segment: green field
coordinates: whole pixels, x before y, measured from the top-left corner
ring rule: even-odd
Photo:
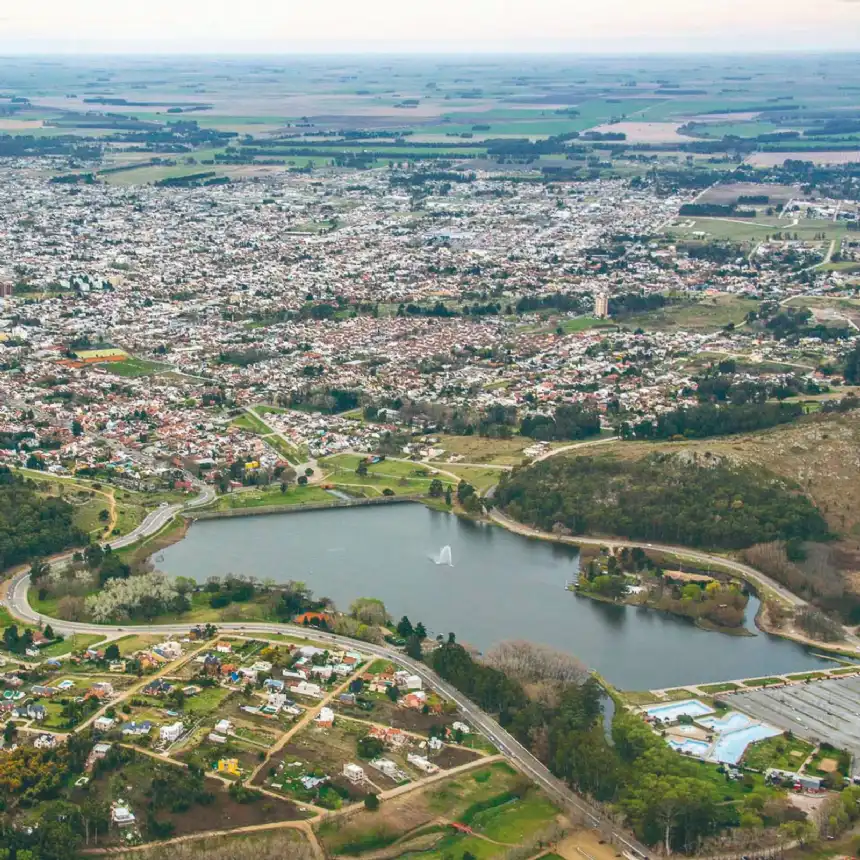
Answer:
[[[291,485],[286,492],[282,493],[278,484],[268,488],[257,488],[228,493],[219,497],[215,504],[214,510],[222,510],[242,508],[250,508],[280,505],[298,505],[323,502],[334,503],[337,499],[324,490],[316,486],[303,486]]]
[[[675,304],[669,304],[660,310],[642,314],[620,317],[618,322],[629,328],[642,328],[646,330],[663,330],[680,329],[703,332],[716,331],[731,323],[738,325],[743,322],[748,312],[757,309],[759,305],[757,301],[727,294],[722,294],[714,297],[704,297],[700,300],[683,300]]]
[[[784,734],[749,745],[743,757],[744,766],[763,772],[768,768],[775,768],[792,771],[797,771],[814,749],[814,745],[796,737],[788,738]]]
[[[158,372],[170,369],[169,365],[162,363],[134,357],[130,357],[122,361],[105,363],[98,366],[115,375],[132,378],[149,375]]]

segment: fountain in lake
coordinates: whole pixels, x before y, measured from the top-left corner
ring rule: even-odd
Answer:
[[[437,565],[445,565],[453,567],[452,552],[450,545],[445,545],[440,551],[434,560]]]

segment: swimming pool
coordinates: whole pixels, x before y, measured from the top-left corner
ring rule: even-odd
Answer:
[[[745,728],[720,735],[712,751],[708,757],[714,761],[731,764],[738,764],[749,744],[782,734],[780,730],[765,724],[755,724]]]
[[[706,742],[690,739],[685,739],[681,741],[670,740],[669,745],[678,752],[685,753],[700,758],[705,758],[709,752],[710,744]]]
[[[706,727],[719,734],[723,734],[738,731],[751,726],[757,724],[746,715],[739,712],[730,712],[721,717],[709,717],[696,721],[701,725]]]
[[[713,709],[709,707],[699,700],[691,699],[648,708],[646,712],[651,718],[658,718],[664,721],[675,721],[682,716],[687,716],[695,718],[714,713]]]

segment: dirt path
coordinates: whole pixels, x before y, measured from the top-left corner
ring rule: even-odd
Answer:
[[[253,833],[262,833],[268,831],[283,829],[293,829],[301,831],[307,839],[317,860],[324,860],[325,855],[309,821],[281,821],[264,824],[245,826],[229,830],[212,830],[189,834],[154,843],[146,843],[134,846],[119,846],[107,848],[94,848],[82,849],[80,853],[86,855],[100,855],[123,854],[157,849],[165,846],[204,839]]]
[[[321,709],[330,703],[338,695],[347,689],[352,681],[364,674],[365,668],[359,668],[346,679],[343,683],[336,687],[320,700],[319,704],[306,710],[304,714],[291,728],[287,730],[269,751],[264,759],[253,772],[247,781],[252,784],[264,767],[268,765],[271,758],[285,746],[295,734],[312,722],[315,717],[320,713]]]

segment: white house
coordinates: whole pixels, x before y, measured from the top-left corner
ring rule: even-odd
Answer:
[[[117,720],[106,716],[102,716],[93,721],[93,728],[97,731],[108,731],[113,728]]]
[[[343,774],[352,784],[360,784],[364,782],[366,778],[366,775],[362,767],[353,763],[345,763],[343,766]]]
[[[431,762],[426,758],[413,753],[407,753],[407,761],[421,771],[428,774],[432,774],[439,771],[439,767]]]
[[[166,743],[173,743],[181,737],[184,731],[184,725],[180,720],[170,725],[166,725],[161,727],[159,732],[160,740]]]
[[[222,719],[217,722],[214,728],[214,732],[218,734],[228,735],[232,729],[232,725],[230,721],[226,719]]]
[[[289,687],[292,692],[297,695],[301,695],[316,698],[322,698],[323,694],[319,685],[314,683],[308,682],[303,680]]]
[[[111,821],[119,827],[124,827],[134,825],[136,818],[127,806],[121,801],[117,801],[111,808]]]

